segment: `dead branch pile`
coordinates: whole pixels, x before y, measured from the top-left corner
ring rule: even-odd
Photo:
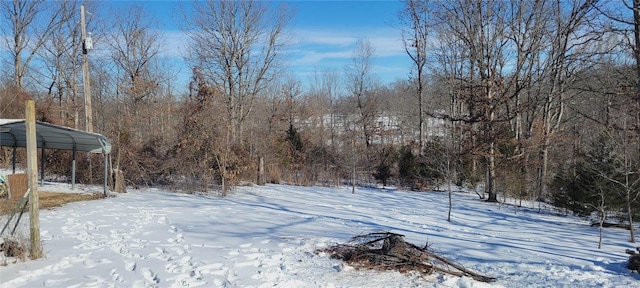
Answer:
[[[24,254],[25,250],[23,246],[19,242],[15,240],[5,239],[0,239],[1,243],[0,244],[0,252],[2,252],[5,257],[17,257],[24,258]]]
[[[633,271],[638,271],[636,272],[640,273],[640,253],[637,252],[629,249],[628,248],[625,252],[630,255],[627,264],[627,268]],[[637,250],[640,251],[640,247],[638,247]]]
[[[414,271],[424,274],[430,274],[434,272],[444,273],[460,277],[466,276],[482,282],[493,282],[496,278],[481,275],[467,269],[462,266],[451,261],[428,250],[428,245],[422,248],[410,243],[404,242],[403,235],[387,232],[376,232],[353,237],[349,243],[345,244],[340,244],[316,251],[328,253],[333,258],[342,260],[356,268],[364,268],[378,270],[394,270],[403,273]]]

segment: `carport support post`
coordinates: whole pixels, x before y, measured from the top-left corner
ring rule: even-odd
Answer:
[[[17,151],[17,147],[14,143],[13,150],[12,164],[13,174],[16,174],[16,167]]]
[[[39,198],[37,178],[37,145],[36,132],[35,109],[35,104],[33,100],[26,101],[25,115],[27,151],[27,171],[29,188],[30,192],[29,196],[30,216],[30,259],[37,259],[42,258],[43,254],[40,235],[39,210]]]
[[[108,173],[107,156],[106,152],[103,148],[103,156],[104,174],[104,182],[103,186],[104,192],[104,196],[107,197],[108,183]]]
[[[40,180],[40,185],[44,185],[44,180],[45,162],[46,158],[45,160],[46,155],[45,150],[45,144],[44,139],[42,144],[41,151],[41,168],[40,175],[41,173]]]
[[[72,189],[75,189],[76,175],[76,148],[75,144],[74,144],[72,152],[72,180],[71,178],[72,184]]]

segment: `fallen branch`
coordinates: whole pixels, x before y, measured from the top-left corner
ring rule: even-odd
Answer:
[[[483,282],[492,282],[496,280],[496,278],[487,276],[481,275],[470,270],[445,258],[434,253],[425,251],[429,256],[438,260],[460,271],[461,275],[455,275],[458,276],[467,276],[472,278],[475,280]],[[442,271],[451,274],[452,270]]]
[[[611,228],[609,227],[615,228],[619,228],[623,229],[630,230],[631,226],[629,224],[621,223],[617,223],[603,222],[602,225],[603,228]],[[596,222],[591,224],[591,227],[596,227],[600,226],[600,222]]]
[[[404,242],[403,235],[387,232],[379,232],[355,236],[351,240],[349,244],[341,244],[317,251],[328,253],[332,258],[340,259],[357,268],[364,268],[378,270],[395,270],[403,273],[411,271],[415,271],[426,275],[436,272],[444,273],[460,277],[470,277],[477,281],[486,282],[493,282],[496,278],[481,275],[466,268],[428,250],[428,245],[422,248],[410,243]]]

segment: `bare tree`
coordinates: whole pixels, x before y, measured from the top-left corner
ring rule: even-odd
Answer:
[[[81,67],[79,56],[82,52],[81,28],[79,24],[79,17],[80,5],[78,1],[55,1],[54,5],[58,12],[56,22],[61,22],[51,32],[49,37],[37,53],[45,63],[41,79],[42,78],[50,81],[41,83],[47,89],[48,101],[47,105],[53,106],[57,115],[49,116],[59,118],[60,123],[78,129],[80,118],[79,113],[82,106],[82,100],[78,91]],[[95,2],[91,2],[89,9],[96,11]],[[90,18],[89,25],[93,25],[94,21]],[[43,74],[45,69],[48,74]]]
[[[465,105],[465,114],[451,119],[470,124],[469,136],[471,136],[470,143],[476,143],[477,149],[474,153],[483,158],[486,166],[488,201],[497,202],[495,187],[497,147],[501,137],[496,129],[496,123],[502,122],[506,120],[501,108],[508,95],[510,84],[505,72],[508,56],[508,41],[507,28],[508,3],[504,1],[481,1],[472,2],[462,1],[435,2],[432,22],[439,24],[437,28],[438,38],[442,37],[466,52],[452,55],[461,58],[441,58],[461,69],[461,91],[457,95]],[[449,61],[463,61],[458,63]]]
[[[145,105],[150,100],[158,97],[161,79],[162,75],[159,74],[158,58],[161,36],[154,28],[154,20],[145,13],[142,7],[133,5],[126,10],[116,10],[112,11],[113,18],[115,19],[113,29],[109,32],[107,42],[110,47],[110,59],[114,65],[117,74],[116,91],[116,102],[117,108],[114,124],[116,133],[115,142],[115,170],[121,169],[121,161],[127,161],[125,166],[130,177],[135,177],[134,181],[140,181],[150,174],[143,163],[143,159],[135,151],[149,141],[153,140],[152,133],[155,129],[149,120],[155,114],[154,109]]]
[[[628,128],[630,120],[627,115],[623,115],[619,120],[620,130],[610,130],[606,132],[610,134],[608,138],[612,140],[609,145],[614,146],[615,151],[611,156],[612,167],[597,167],[599,175],[615,186],[614,190],[620,195],[624,203],[624,209],[627,215],[627,220],[629,224],[630,235],[629,242],[636,243],[633,216],[635,212],[634,205],[640,197],[638,190],[640,187],[640,176],[637,171],[640,169],[640,162],[637,148],[639,145],[637,137],[631,137],[630,132]]]
[[[202,68],[207,80],[214,85],[222,88],[225,93],[225,101],[232,140],[237,139],[242,132],[243,121],[254,107],[255,97],[267,87],[277,66],[282,49],[288,43],[285,34],[285,29],[292,15],[283,4],[275,11],[270,10],[267,3],[259,1],[225,1],[200,1],[191,3],[194,14],[185,15],[186,29],[193,42],[192,52],[194,64]]]
[[[299,132],[295,125],[299,118],[298,112],[300,104],[299,101],[299,97],[301,93],[301,83],[294,76],[290,76],[282,83],[281,92],[284,95],[286,108],[285,112],[288,126],[286,134],[286,156],[290,172],[293,172],[294,176],[294,180],[297,185],[301,185],[300,172],[304,165],[305,160],[304,145]]]
[[[29,65],[36,55],[37,52],[48,39],[55,27],[68,20],[68,19],[58,17],[60,12],[55,5],[51,6],[46,1],[42,0],[24,1],[25,0],[0,1],[0,12],[5,23],[1,25],[3,34],[8,35],[5,39],[5,44],[11,58],[10,61],[13,67],[13,84],[19,89],[24,89],[24,80],[27,74]]]
[[[545,73],[545,83],[548,88],[541,90],[542,109],[540,113],[542,118],[542,140],[540,154],[540,162],[538,190],[538,199],[543,200],[547,193],[547,183],[549,150],[554,133],[559,129],[563,119],[568,88],[576,70],[580,69],[585,59],[591,56],[583,50],[593,39],[592,33],[585,33],[580,30],[589,22],[588,17],[593,15],[594,10],[590,0],[576,0],[566,3],[552,2],[549,11],[549,22],[548,41],[550,45],[543,51],[546,57],[541,58],[543,62],[542,67]]]
[[[320,124],[322,128],[319,141],[320,145],[324,145],[326,130],[328,130],[329,136],[328,140],[332,153],[336,153],[337,135],[336,126],[337,122],[336,115],[336,109],[337,99],[339,96],[339,82],[340,80],[338,71],[332,70],[325,70],[320,72],[316,71],[312,81],[309,93],[311,97],[318,98],[320,102],[324,104],[322,113],[318,115]]]
[[[203,191],[207,192],[210,186],[216,177],[215,169],[218,164],[217,154],[224,143],[220,143],[217,139],[222,138],[225,129],[216,127],[225,115],[224,110],[216,99],[221,93],[219,89],[207,85],[202,75],[198,70],[194,68],[192,79],[189,85],[189,93],[185,98],[179,111],[181,118],[178,133],[180,139],[171,151],[174,169],[179,173],[195,180],[183,183],[181,189],[190,190],[194,188],[192,182],[200,182]]]
[[[636,91],[636,100],[640,103],[640,0],[631,0],[629,1],[602,1],[604,4],[594,1],[589,2],[599,13],[612,22],[605,26],[604,29],[623,36],[625,46],[632,56],[634,62],[636,81],[635,89]]]
[[[337,111],[337,108],[342,87],[340,83],[340,76],[338,71],[330,69],[323,69],[325,70],[315,71],[311,79],[310,86],[300,99],[302,109],[301,114],[303,121],[300,126],[304,126],[303,134],[309,145],[307,155],[308,170],[312,180],[329,180],[337,186],[340,182],[340,170],[335,168],[338,166],[340,157],[337,156],[340,150],[340,143],[339,139],[340,133],[339,119]]]
[[[218,155],[223,194],[226,194],[229,178],[239,171],[230,171],[229,163],[231,146],[241,143],[244,122],[253,109],[257,97],[269,84],[278,65],[282,49],[287,43],[285,29],[292,15],[285,5],[280,5],[276,11],[269,9],[269,4],[259,1],[209,1],[192,2],[193,13],[185,14],[186,30],[193,42],[191,60],[194,66],[200,67],[204,78],[211,86],[218,87],[223,91],[224,106],[226,111],[224,126],[227,132],[221,133],[224,145]]]
[[[462,1],[420,2],[430,16],[428,22],[423,22],[422,27],[430,27],[431,39],[436,39],[434,79],[448,88],[437,88],[451,98],[449,112],[431,114],[452,121],[453,131],[459,131],[461,138],[456,141],[464,144],[469,153],[485,163],[486,187],[490,201],[497,201],[496,194],[497,160],[502,159],[526,161],[527,157],[524,144],[532,136],[534,123],[541,123],[541,139],[539,154],[541,164],[538,175],[539,195],[545,195],[548,157],[552,137],[562,124],[564,105],[571,78],[579,65],[589,57],[585,50],[593,39],[587,29],[582,29],[592,14],[591,1],[560,2],[556,1]],[[498,145],[515,145],[515,151],[498,150]],[[477,160],[473,159],[473,171]]]
[[[356,44],[351,61],[345,68],[346,79],[349,93],[353,96],[358,115],[358,121],[367,149],[371,148],[373,135],[374,123],[378,108],[376,102],[375,95],[371,92],[377,83],[375,77],[372,72],[375,50],[370,41],[366,39],[359,39]]]
[[[404,49],[413,62],[413,69],[411,75],[413,82],[415,82],[415,91],[418,101],[418,120],[419,134],[418,139],[420,154],[422,153],[425,136],[425,111],[424,102],[426,79],[427,49],[429,42],[429,2],[425,0],[405,0],[403,9],[399,14]]]
[[[116,19],[114,29],[108,40],[111,49],[111,58],[122,77],[119,87],[123,92],[131,98],[133,106],[133,113],[137,113],[136,109],[138,104],[146,98],[153,96],[155,89],[159,84],[156,76],[153,72],[156,67],[155,62],[160,50],[160,40],[161,36],[153,26],[154,21],[144,12],[142,7],[133,5],[124,11],[114,11],[113,13]]]

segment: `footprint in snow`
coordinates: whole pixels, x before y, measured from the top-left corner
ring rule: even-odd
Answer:
[[[162,224],[168,224],[168,220],[167,219],[165,216],[162,216],[158,218],[157,223]]]
[[[193,257],[187,256],[183,257],[179,260],[179,264],[180,263],[184,265],[190,265],[192,266],[191,262],[192,258]]]
[[[220,263],[214,263],[212,264],[204,265],[198,268],[202,271],[202,272],[210,274],[213,274],[213,272],[220,271],[224,271],[225,265],[226,264]],[[221,275],[223,274],[219,274],[217,275]]]
[[[173,252],[179,256],[183,255],[187,253],[187,251],[183,249],[178,248],[174,250],[175,251]]]
[[[111,263],[111,261],[107,259],[101,259],[98,261],[96,261],[89,259],[83,261],[83,265],[87,268],[93,268],[97,266],[98,264],[102,264]]]
[[[117,269],[112,269],[110,274],[112,282],[117,282],[121,283],[124,282],[124,281],[119,273],[117,273]]]
[[[135,271],[137,265],[136,262],[132,261],[127,261],[127,263],[125,263],[125,267],[127,271]]]
[[[100,276],[96,275],[85,275],[85,278],[89,279],[93,282],[87,284],[86,286],[92,286],[96,287],[102,284],[107,283],[106,279]]]
[[[145,268],[142,272],[142,273],[146,280],[152,283],[160,283],[160,280],[156,274],[148,268]]]
[[[176,238],[169,238],[167,241],[171,243],[178,243],[182,242],[183,238],[183,234],[180,233],[176,235]]]
[[[56,287],[64,286],[63,283],[68,281],[72,279],[70,278],[63,278],[59,279],[50,279],[46,280],[43,284],[43,286],[47,286]]]

